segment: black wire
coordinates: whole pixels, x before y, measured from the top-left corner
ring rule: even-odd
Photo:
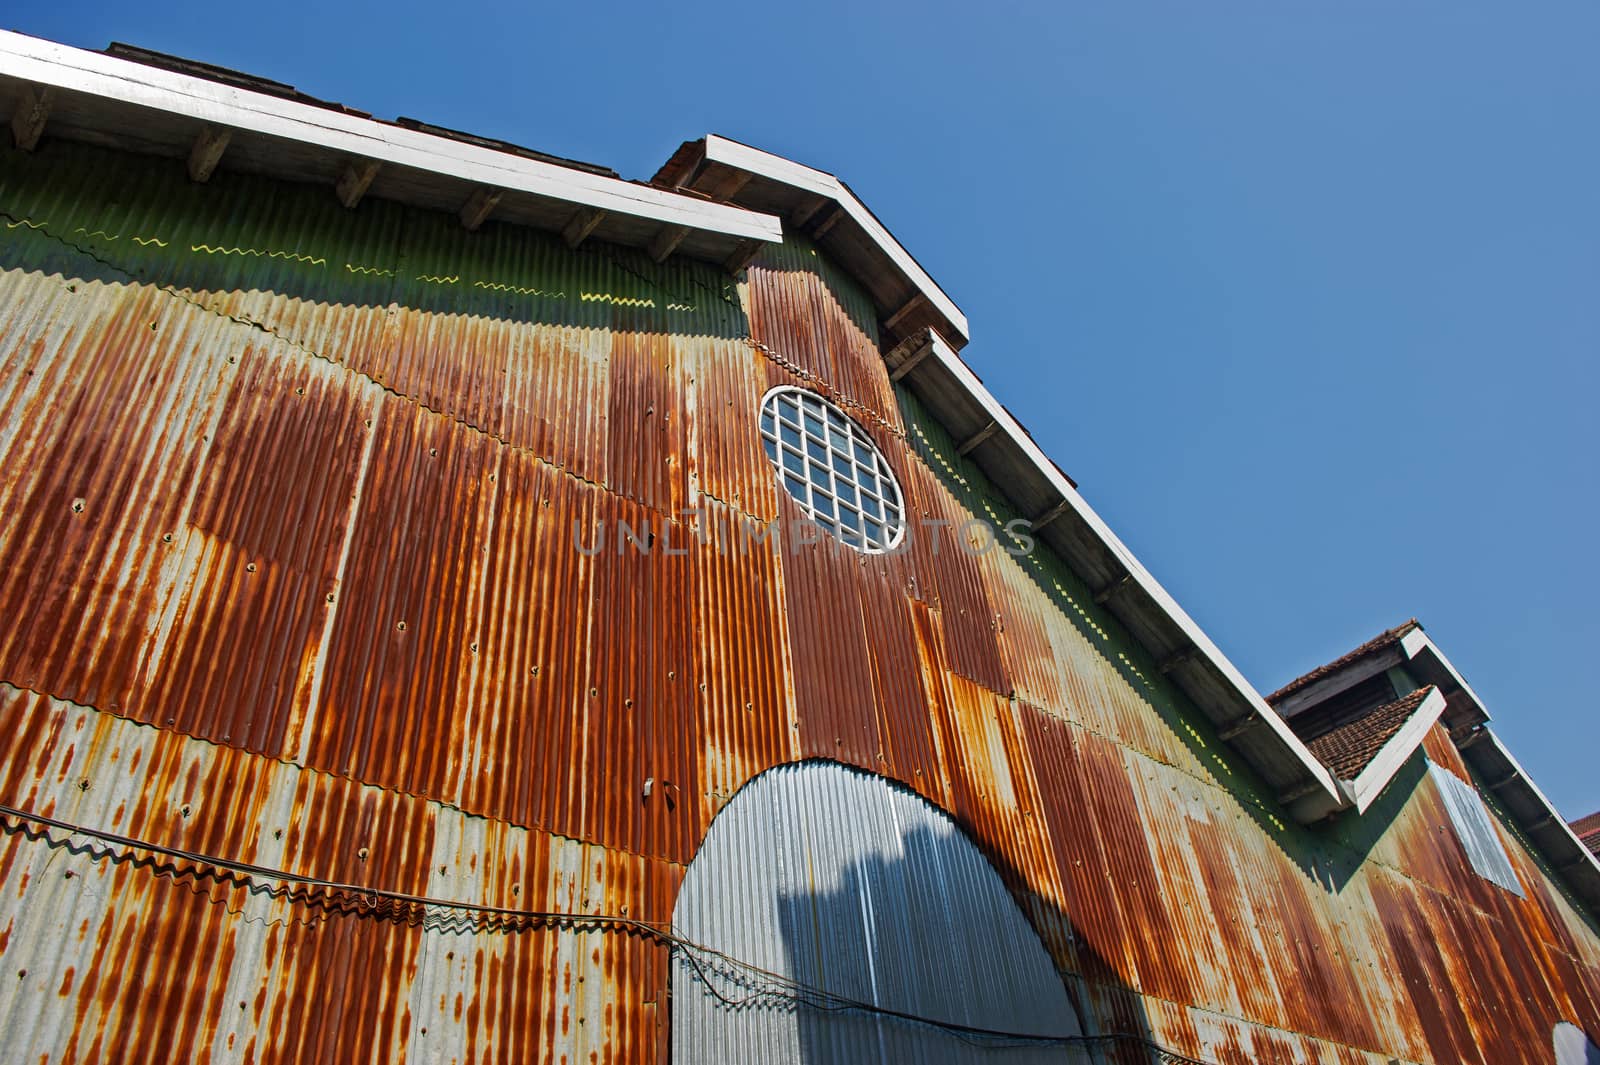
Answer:
[[[106,843],[150,852],[236,874],[244,887],[261,887],[276,896],[285,896],[285,882],[356,896],[359,905],[380,917],[380,901],[399,903],[424,911],[433,908],[465,912],[475,918],[492,918],[495,925],[506,919],[581,929],[618,929],[644,935],[680,952],[708,991],[730,1008],[742,1008],[758,1000],[777,998],[824,1012],[860,1012],[933,1027],[973,1043],[992,1045],[999,1040],[1014,1045],[1091,1045],[1117,1041],[1136,1041],[1170,1061],[1191,1065],[1208,1064],[1182,1055],[1131,1032],[1097,1035],[1045,1035],[1004,1031],[926,1017],[859,1000],[801,982],[672,933],[660,925],[620,915],[518,909],[430,897],[331,880],[167,846],[0,804],[0,815],[19,822],[29,822]],[[765,987],[755,981],[742,980],[753,992],[741,999],[730,998],[715,985],[697,955],[717,961],[734,971],[727,978],[740,981],[740,974],[750,974],[773,986]],[[257,884],[255,878],[280,881],[277,886]],[[291,888],[286,897],[295,902]]]

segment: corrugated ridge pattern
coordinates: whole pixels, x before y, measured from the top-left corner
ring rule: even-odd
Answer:
[[[921,1017],[1001,1031],[1043,1035],[1077,1035],[1075,1011],[1048,955],[985,858],[946,816],[920,797],[872,774],[814,761],[772,769],[751,781],[719,817],[684,881],[672,922],[683,937],[809,987]],[[993,1061],[1086,1061],[1086,1055],[1057,1046],[1001,1045],[864,1013],[787,1008],[730,1008],[723,999],[739,1001],[760,990],[746,975],[679,952],[674,964],[674,1059],[679,1062],[861,1060],[968,1062]]]
[[[426,919],[385,917],[358,898],[308,887],[275,896],[195,864],[77,837],[69,850],[10,827],[0,837],[0,940],[9,976],[0,986],[0,1025],[17,1060],[84,1061],[555,1061],[562,1057],[632,1062],[653,1057],[659,1018],[638,1004],[665,981],[665,948],[634,934],[541,927],[484,927],[459,910],[431,908]],[[665,923],[678,882],[668,866],[462,814],[453,809],[0,686],[0,802],[156,843],[342,882],[515,909],[634,914],[644,921]]]
[[[1343,1060],[1358,1046],[1419,1061],[1508,1061],[1547,1047],[1550,1023],[1597,1016],[1600,945],[1519,844],[1510,850],[1529,898],[1516,901],[1469,873],[1415,760],[1367,817],[1313,833],[1284,824],[1268,792],[1238,767],[1081,583],[1045,550],[1019,560],[930,547],[868,560],[832,542],[745,559],[617,553],[619,520],[680,545],[698,520],[675,511],[697,503],[726,518],[789,514],[753,435],[737,440],[766,386],[809,382],[848,404],[890,459],[919,514],[951,521],[1006,515],[996,493],[907,395],[890,388],[850,286],[795,246],[774,250],[743,287],[750,329],[716,271],[598,248],[573,255],[547,237],[494,226],[470,236],[451,221],[376,203],[346,214],[312,190],[230,179],[195,188],[172,166],[73,150],[5,160],[0,207],[14,218],[0,253],[0,501],[13,519],[0,543],[0,679],[153,723],[165,751],[182,731],[209,740],[189,791],[271,809],[285,800],[255,762],[294,774],[322,833],[296,862],[363,875],[341,834],[376,825],[388,878],[447,886],[467,853],[438,819],[482,813],[514,862],[540,832],[585,839],[562,851],[563,897],[610,908],[670,898],[712,815],[755,773],[800,756],[831,757],[899,780],[941,806],[982,847],[1064,971],[1080,975],[1088,1021],[1100,1030],[1152,1030],[1227,1061],[1257,1053]],[[345,1060],[406,1051],[405,1009],[474,1027],[473,1008],[531,1025],[523,990],[551,977],[544,946],[484,955],[509,984],[431,952],[419,973],[389,966],[430,934],[398,930],[272,969],[269,1001],[292,1003],[365,979],[379,999],[345,1030],[273,1031],[274,1055]],[[569,991],[580,1005],[539,1006],[551,1048],[637,1061],[659,1028],[667,970],[658,952],[636,945],[603,962],[616,977]],[[98,914],[130,942],[207,944],[247,934],[123,878]],[[184,1031],[221,1031],[222,992],[157,974],[158,1008]],[[96,991],[93,1019],[60,1031],[137,1031],[135,986]],[[13,759],[0,782],[30,796],[71,794],[70,773],[46,788]],[[51,713],[21,696],[21,731],[36,745]],[[1436,961],[1404,954],[1418,938],[1445,945]],[[49,951],[38,939],[13,936],[0,950]],[[608,1016],[608,1037],[578,1029],[587,1016]]]

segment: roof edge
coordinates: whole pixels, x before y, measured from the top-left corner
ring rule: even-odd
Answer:
[[[37,86],[145,108],[216,126],[305,144],[350,157],[432,173],[480,185],[567,202],[580,207],[761,242],[782,241],[782,224],[775,216],[683,195],[672,191],[514,155],[319,106],[0,29],[0,76]]]
[[[1380,748],[1377,754],[1351,783],[1356,813],[1364,814],[1421,744],[1446,709],[1447,700],[1437,685],[1428,685],[1428,693],[1395,735]]]

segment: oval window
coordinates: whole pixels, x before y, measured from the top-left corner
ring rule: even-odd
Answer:
[[[901,490],[887,461],[864,430],[833,404],[814,393],[792,386],[783,386],[769,391],[761,403],[761,432],[764,448],[788,494],[797,502],[806,516],[851,546],[870,554],[895,549],[904,535],[905,523]]]

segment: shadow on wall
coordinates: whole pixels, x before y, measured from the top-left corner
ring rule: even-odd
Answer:
[[[789,1063],[908,1061],[939,1063],[1149,1062],[1149,1028],[1143,1016],[1119,1016],[1110,1030],[1083,1020],[1082,987],[1076,1005],[1062,980],[1085,960],[1052,958],[986,858],[949,817],[919,796],[881,777],[828,761],[780,765],[750,781],[718,816],[684,880],[673,918],[674,934],[697,946],[675,948],[672,971],[672,1050],[677,1065],[743,1060]],[[1067,948],[1075,954],[1085,947],[1075,939]]]
[[[557,235],[494,222],[468,233],[454,216],[369,198],[353,210],[342,207],[329,189],[219,171],[205,186],[188,182],[182,161],[145,158],[52,140],[31,154],[0,146],[0,268],[39,271],[79,280],[153,285],[296,341],[303,323],[280,308],[238,299],[240,293],[383,313],[393,308],[503,322],[737,338],[749,332],[732,278],[718,268],[677,257],[658,265],[642,252],[593,241],[574,251]]]

